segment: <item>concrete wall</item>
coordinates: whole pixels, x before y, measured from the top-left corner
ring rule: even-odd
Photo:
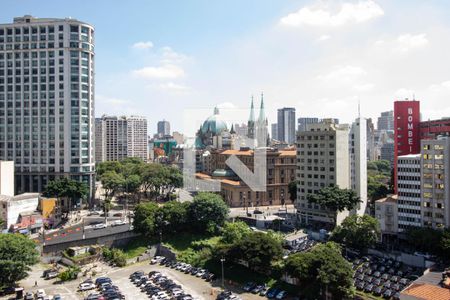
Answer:
[[[105,245],[111,247],[116,247],[125,245],[132,239],[140,235],[133,232],[128,231],[112,235],[105,236],[71,241],[62,243],[43,246],[43,251],[42,249],[43,254],[54,254],[64,250],[70,247],[78,246],[99,245]]]
[[[379,257],[390,258],[394,260],[399,261],[407,265],[412,266],[418,267],[422,268],[426,266],[425,258],[423,257],[405,253],[401,252],[392,252],[386,253],[373,249],[368,249],[368,254],[379,256]]]

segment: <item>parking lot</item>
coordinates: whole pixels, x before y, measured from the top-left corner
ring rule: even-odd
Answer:
[[[352,263],[354,272],[354,284],[357,290],[387,299],[400,299],[400,292],[410,284],[410,282],[418,278],[424,271],[420,269],[404,265],[399,262],[393,260],[370,256],[359,258],[354,259]]]
[[[111,268],[107,266],[101,268],[105,271],[100,273],[92,279],[102,276],[107,276],[112,280],[113,284],[117,286],[126,299],[149,299],[141,290],[132,283],[129,278],[130,274],[140,270],[146,272],[147,274],[151,271],[158,271],[182,286],[184,291],[192,295],[194,299],[215,299],[220,291],[220,279],[213,282],[207,282],[200,278],[163,266],[157,265],[150,265],[149,262],[143,262],[123,268]],[[24,288],[26,292],[30,291],[34,293],[39,289],[44,289],[47,295],[54,295],[59,294],[62,299],[78,300],[85,299],[92,291],[78,292],[79,284],[89,278],[81,276],[79,279],[61,284],[54,284],[55,280],[45,280],[40,277],[44,268],[40,266],[36,266],[28,278],[19,284]],[[245,293],[230,287],[238,294],[241,299],[248,300],[261,300],[265,298],[249,293]],[[11,299],[12,295],[8,297],[0,297],[0,300]],[[38,281],[38,287],[34,286],[34,281]]]

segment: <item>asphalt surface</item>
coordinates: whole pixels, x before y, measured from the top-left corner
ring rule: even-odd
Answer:
[[[83,234],[85,239],[93,238],[125,232],[130,231],[130,224],[126,223],[125,225],[115,226],[108,225],[106,228],[100,229],[95,229],[91,226],[85,226],[83,231],[83,224],[76,225],[56,231],[50,233],[46,233],[43,237],[42,234],[37,240],[38,242],[43,243],[45,242],[45,245],[49,245],[79,240],[83,239]]]

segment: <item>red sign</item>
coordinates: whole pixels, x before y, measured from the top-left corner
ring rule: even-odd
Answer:
[[[404,101],[394,101],[394,152],[395,192],[397,192],[397,188],[396,184],[397,178],[397,160],[398,156],[420,153],[420,101],[410,101],[406,100]]]

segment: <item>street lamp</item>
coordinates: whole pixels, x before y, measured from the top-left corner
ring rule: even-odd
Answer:
[[[224,265],[225,259],[223,257],[220,259],[221,263],[222,277],[222,289],[224,289]]]

